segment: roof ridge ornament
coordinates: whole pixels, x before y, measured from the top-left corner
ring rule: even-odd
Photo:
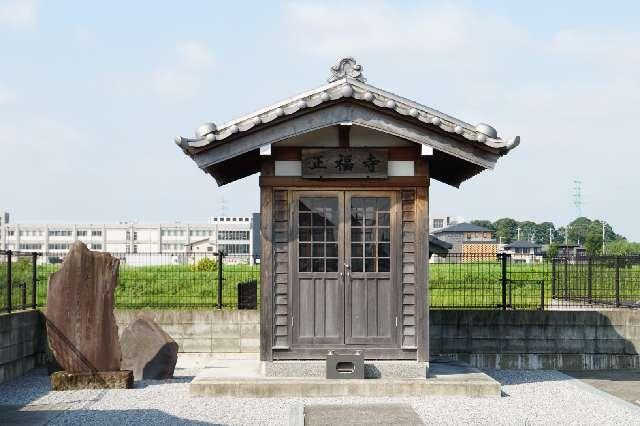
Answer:
[[[346,77],[350,77],[357,80],[362,82],[366,82],[366,80],[362,73],[363,69],[362,65],[357,64],[353,57],[346,57],[341,59],[338,63],[330,68],[331,75],[329,77],[327,81],[331,83]]]

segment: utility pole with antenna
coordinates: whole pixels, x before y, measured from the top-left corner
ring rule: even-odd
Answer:
[[[222,217],[226,217],[226,201],[223,194],[222,196],[221,194],[219,204],[220,216]]]
[[[573,201],[576,211],[576,217],[582,217],[582,181],[580,180],[574,180],[574,186]]]

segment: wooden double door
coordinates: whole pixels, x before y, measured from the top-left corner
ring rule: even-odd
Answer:
[[[290,306],[293,316],[291,325],[293,348],[338,348],[342,346],[393,348],[399,347],[398,325],[399,297],[398,209],[399,193],[392,191],[296,191],[293,197],[291,231],[291,291]]]

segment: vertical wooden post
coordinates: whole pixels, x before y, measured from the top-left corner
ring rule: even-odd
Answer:
[[[268,186],[264,186],[260,188],[261,234],[261,272],[260,295],[261,299],[260,310],[260,359],[263,361],[273,361],[272,347],[273,343],[273,270],[274,266],[272,246],[272,214],[273,194],[272,187]]]
[[[429,230],[428,219],[429,215],[428,208],[428,186],[416,188],[416,201],[415,259],[416,291],[416,329],[417,362],[427,362],[429,359],[429,316],[428,267],[428,253],[429,249],[428,234]]]

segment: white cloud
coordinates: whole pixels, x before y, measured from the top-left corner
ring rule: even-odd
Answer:
[[[186,67],[190,69],[197,70],[208,69],[214,66],[215,62],[212,54],[208,47],[204,43],[197,41],[188,41],[182,43],[177,46],[177,50],[181,59],[181,63]]]
[[[333,58],[341,54],[346,55],[375,54],[390,58],[402,57],[411,58],[411,62],[435,62],[444,60],[448,62],[475,64],[490,63],[489,57],[495,55],[495,44],[517,43],[521,36],[516,27],[503,18],[450,3],[441,3],[409,9],[393,4],[379,2],[330,4],[302,3],[289,3],[285,10],[294,45],[305,54]]]
[[[159,93],[179,97],[193,94],[198,85],[197,78],[191,73],[184,70],[174,69],[161,69],[153,72],[152,78],[154,87]]]
[[[175,62],[176,66],[161,68],[153,71],[152,76],[153,86],[155,90],[162,94],[178,97],[190,96],[196,92],[201,85],[204,76],[204,72],[210,70],[215,64],[213,55],[208,47],[204,43],[196,41],[187,41],[177,45],[175,49],[177,58]]]
[[[602,29],[598,30],[564,29],[555,34],[551,42],[550,49],[554,54],[565,55],[606,66],[615,67],[624,72],[624,66],[632,66],[636,68],[640,65],[640,50],[638,46],[640,42],[640,33],[621,32]]]
[[[16,29],[30,29],[36,26],[38,18],[38,2],[30,0],[18,0],[12,1],[4,0],[0,5],[0,27],[5,26]]]

